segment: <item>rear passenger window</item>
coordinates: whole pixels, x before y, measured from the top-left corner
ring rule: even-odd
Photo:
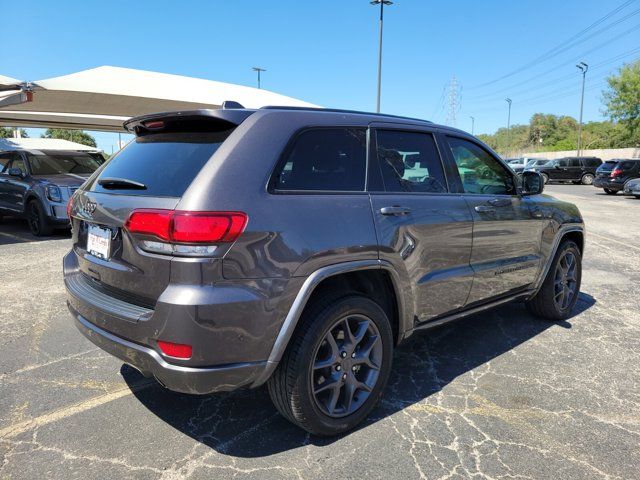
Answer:
[[[364,191],[365,187],[366,159],[366,130],[357,128],[319,128],[306,130],[298,135],[284,162],[282,162],[275,173],[273,186],[277,190],[316,191]]]
[[[568,160],[568,165],[571,167],[580,167],[582,166],[579,159],[575,158],[573,158]]]
[[[619,166],[624,170],[626,171],[631,170],[639,163],[637,162],[630,161],[626,161],[624,162],[620,162]]]
[[[383,178],[385,192],[417,192],[438,193],[447,192],[446,182],[442,165],[436,146],[433,135],[426,133],[383,130],[378,130],[376,134],[377,142],[377,155]]]

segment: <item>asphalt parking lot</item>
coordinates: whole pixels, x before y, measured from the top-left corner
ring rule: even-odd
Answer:
[[[0,479],[146,478],[152,479],[203,478],[452,478],[640,478],[640,199],[605,195],[591,186],[551,185],[546,192],[578,204],[585,218],[588,232],[581,296],[573,318],[556,325],[535,319],[519,303],[442,327],[417,338],[396,352],[390,385],[381,404],[360,429],[337,439],[317,439],[306,434],[278,416],[264,389],[198,398],[169,392],[96,348],[76,331],[66,310],[60,260],[71,244],[66,234],[35,241],[22,221],[3,219],[0,228]]]

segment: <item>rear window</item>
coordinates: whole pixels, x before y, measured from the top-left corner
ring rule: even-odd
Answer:
[[[109,160],[100,174],[89,187],[90,191],[114,194],[166,197],[181,197],[198,173],[233,130],[227,130],[220,132],[192,133],[166,133],[150,134],[136,138],[117,154]],[[102,178],[120,178],[143,184],[146,189],[105,188],[97,182]]]
[[[616,164],[616,162],[605,162],[599,167],[598,168],[599,171],[608,172],[612,171],[614,168]]]
[[[29,154],[27,155],[32,175],[80,174],[91,174],[97,170],[100,164],[94,157],[88,154],[60,154],[48,153],[46,154]]]
[[[364,191],[365,185],[366,161],[366,130],[358,128],[319,128],[306,130],[299,134],[295,140],[292,147],[276,170],[273,180],[273,186],[276,190],[311,191]]]

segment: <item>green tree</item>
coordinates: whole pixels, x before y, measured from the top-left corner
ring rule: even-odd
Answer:
[[[606,112],[612,120],[620,122],[626,129],[629,136],[629,140],[637,145],[640,141],[640,60],[633,63],[624,65],[619,69],[618,74],[612,76],[607,79],[608,87],[603,93],[603,99],[605,104]]]
[[[59,129],[47,129],[41,137],[44,138],[49,138],[62,139],[74,142],[93,147],[96,147],[97,145],[94,137],[88,134],[81,130]]]
[[[0,127],[0,138],[12,138],[13,136],[13,128],[9,127]],[[20,129],[21,136],[24,138],[28,138],[28,134],[27,133],[24,129]]]

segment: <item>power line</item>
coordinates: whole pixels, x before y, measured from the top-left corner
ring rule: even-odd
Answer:
[[[533,66],[546,61],[575,46],[587,39],[597,35],[617,24],[639,13],[639,9],[596,32],[587,37],[577,41],[583,36],[591,30],[604,22],[622,10],[636,0],[627,0],[627,1],[597,20],[587,27],[563,42],[542,54],[533,60],[508,73],[490,81],[471,87],[472,89],[481,88],[511,77]]]
[[[636,33],[640,27],[640,23],[614,37],[605,42],[602,43],[593,48],[581,53],[579,56],[575,57],[570,60],[571,63],[581,60],[591,53],[604,47],[608,45],[622,37],[631,33]],[[549,73],[554,72],[559,68],[567,65],[563,63],[561,66],[557,66],[541,73],[534,77],[524,80],[519,83],[520,85],[528,83],[536,79]],[[510,91],[507,89],[502,89],[502,95]]]
[[[512,91],[512,88],[519,87],[526,82],[519,82],[518,84],[503,88],[494,92],[480,95],[472,98],[468,103],[484,103],[490,101],[497,101],[502,98],[507,91],[512,95],[517,95],[521,93],[526,93],[540,89],[550,85],[553,85],[557,87],[558,83],[568,79],[574,79],[575,73],[571,73],[554,78],[548,81],[533,87],[529,87],[524,89]],[[629,56],[634,55],[640,52],[640,47],[635,48],[627,51],[601,62],[594,64],[591,70],[596,70]],[[574,62],[569,62],[567,63],[571,64]]]

